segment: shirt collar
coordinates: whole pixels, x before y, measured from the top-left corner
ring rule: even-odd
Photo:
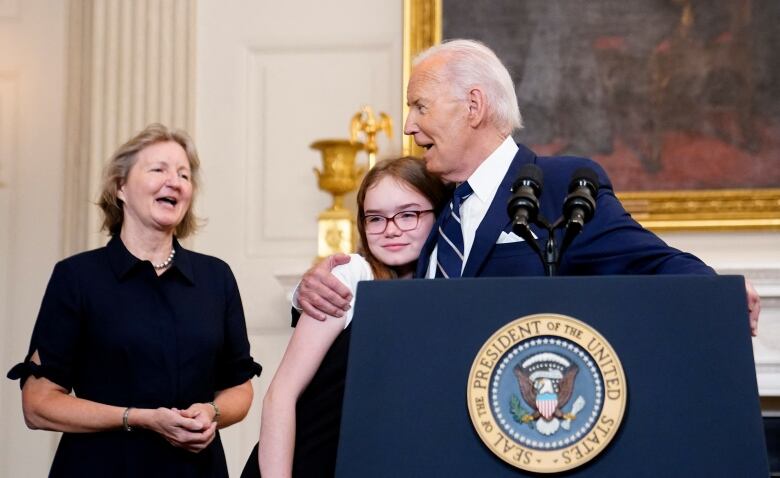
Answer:
[[[173,244],[176,254],[171,268],[178,270],[185,279],[192,284],[194,284],[194,273],[192,265],[192,257],[191,259],[192,252],[184,248],[179,243],[175,236],[173,239]]]
[[[106,247],[108,254],[110,265],[114,273],[118,280],[122,280],[132,271],[147,261],[143,261],[133,255],[129,252],[119,236],[119,234],[116,234],[111,237]],[[173,241],[173,246],[176,252],[173,263],[166,274],[176,271],[189,282],[194,284],[194,276],[190,252],[182,247],[174,236]]]
[[[468,179],[468,181],[473,190],[475,195],[483,202],[490,202],[494,196],[519,148],[511,136],[508,136],[480,165]]]
[[[111,267],[116,277],[120,280],[124,278],[134,267],[138,265],[141,261],[130,253],[120,239],[119,234],[114,234],[109,241],[106,247]]]

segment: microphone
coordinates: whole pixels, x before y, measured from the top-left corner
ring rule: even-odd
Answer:
[[[591,168],[579,168],[574,172],[568,189],[569,193],[565,199],[563,209],[564,217],[567,221],[566,229],[573,228],[578,232],[583,228],[584,224],[588,222],[593,216],[595,211],[596,203],[595,199],[599,188],[597,175]]]
[[[520,168],[517,178],[512,187],[513,194],[508,201],[507,212],[513,222],[514,228],[518,228],[526,230],[530,233],[529,224],[535,222],[539,212],[539,196],[541,195],[543,180],[543,173],[540,167],[533,164],[526,164]]]

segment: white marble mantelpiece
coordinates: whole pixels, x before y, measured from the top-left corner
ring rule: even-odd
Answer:
[[[753,284],[761,298],[761,310],[758,335],[753,341],[753,346],[759,392],[761,396],[780,396],[780,268],[772,267],[765,268],[718,268],[719,274],[742,275],[748,278]]]

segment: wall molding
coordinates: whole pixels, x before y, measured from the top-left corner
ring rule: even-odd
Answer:
[[[68,16],[68,46],[66,146],[63,253],[67,255],[104,244],[106,236],[98,232],[101,214],[94,205],[100,186],[103,165],[117,147],[151,122],[161,122],[171,127],[184,129],[194,136],[195,50],[196,0],[149,0],[138,2],[105,2],[101,0],[70,0]]]
[[[393,106],[390,90],[385,83],[389,83],[396,59],[393,54],[395,45],[391,42],[366,42],[361,44],[338,43],[326,44],[287,44],[256,46],[248,46],[245,53],[247,106],[246,111],[246,129],[245,188],[246,206],[245,213],[247,256],[253,258],[274,257],[280,254],[290,257],[307,257],[316,255],[316,215],[330,204],[330,196],[323,192],[319,193],[319,209],[312,210],[310,203],[291,205],[307,218],[311,228],[296,227],[277,214],[279,203],[274,194],[278,178],[271,177],[273,168],[279,169],[290,162],[298,162],[307,170],[320,165],[315,152],[299,148],[293,151],[280,151],[277,126],[285,116],[293,116],[288,110],[277,111],[279,95],[274,86],[282,75],[305,77],[314,82],[310,90],[303,91],[295,101],[333,110],[334,120],[344,124],[311,125],[304,109],[296,113],[300,120],[283,125],[288,134],[300,134],[304,137],[303,144],[328,136],[349,138],[349,118],[364,104],[371,102],[386,103],[388,108]],[[342,81],[360,84],[367,93],[351,92],[352,97],[314,96],[324,74]],[[311,71],[307,64],[319,62],[327,64],[333,72]],[[301,187],[316,189],[316,177],[312,172]],[[291,174],[303,167],[296,165],[286,169]],[[330,135],[316,131],[338,131]],[[360,76],[356,79],[353,74],[357,71]]]

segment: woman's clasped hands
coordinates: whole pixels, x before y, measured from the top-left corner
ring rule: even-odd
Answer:
[[[138,416],[130,423],[138,426],[149,429],[161,435],[173,446],[197,453],[206,448],[214,439],[216,435],[217,423],[214,419],[216,411],[211,404],[196,403],[184,410],[174,408],[170,409],[161,407],[156,409],[137,410]]]

